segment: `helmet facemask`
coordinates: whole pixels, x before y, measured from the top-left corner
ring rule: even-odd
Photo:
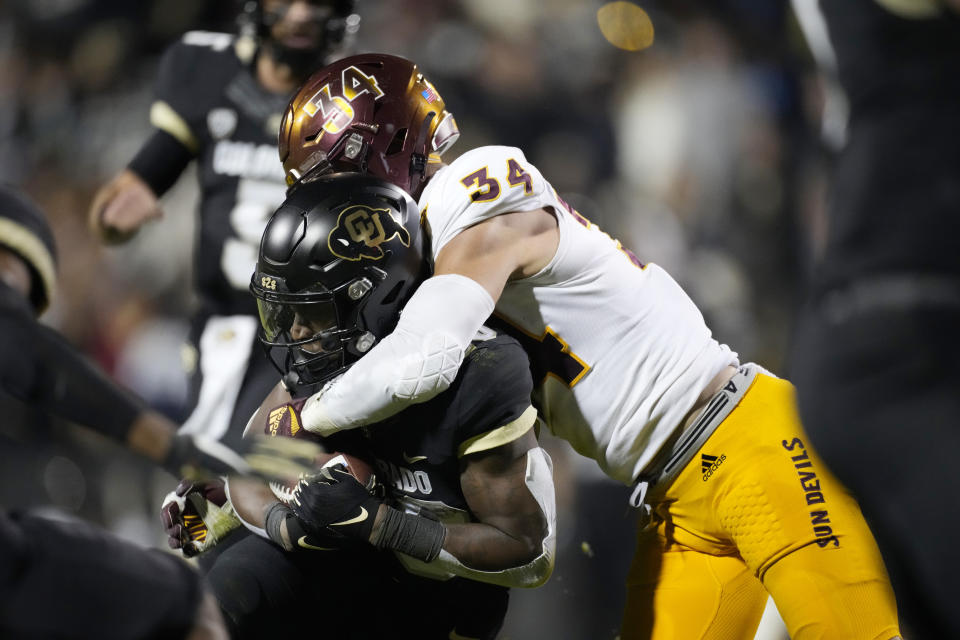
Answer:
[[[375,337],[360,326],[362,305],[361,300],[370,288],[368,278],[361,277],[332,291],[319,284],[297,293],[274,293],[253,287],[257,302],[261,325],[259,338],[273,364],[284,375],[295,372],[299,383],[308,385],[321,383],[338,375],[372,347]],[[344,294],[350,302],[342,300]]]
[[[373,177],[352,173],[337,173],[298,184],[266,225],[250,289],[257,300],[261,323],[260,339],[274,365],[282,372],[289,386],[321,384],[346,370],[395,328],[402,307],[431,269],[420,226],[420,213],[414,200],[398,187]]]

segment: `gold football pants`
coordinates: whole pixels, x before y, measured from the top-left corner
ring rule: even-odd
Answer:
[[[627,600],[621,637],[625,640],[752,640],[770,593],[794,640],[887,640],[900,635],[894,597],[879,551],[855,501],[828,471],[812,449],[797,417],[793,385],[760,372],[740,403],[718,427],[666,491],[652,503],[655,524],[639,533],[636,551],[627,580]]]

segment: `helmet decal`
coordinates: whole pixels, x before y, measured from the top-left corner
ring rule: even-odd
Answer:
[[[375,77],[366,75],[354,65],[343,70],[341,81],[343,95],[333,95],[329,84],[324,85],[302,106],[303,110],[312,118],[319,112],[324,120],[322,129],[328,133],[334,134],[339,133],[353,121],[355,113],[349,103],[361,95],[368,92],[372,93],[375,100],[383,97],[384,93],[380,88]]]
[[[366,75],[357,67],[351,65],[343,70],[341,80],[344,97],[351,101],[360,95],[369,91],[373,95],[375,99],[380,99],[385,95],[383,90],[379,86],[376,77],[372,75]]]
[[[285,113],[279,132],[278,149],[289,186],[337,171],[368,173],[413,193],[424,179],[426,165],[431,157],[436,159],[451,147],[459,135],[458,127],[437,89],[411,61],[386,54],[363,54],[339,60],[315,72],[292,98]]]
[[[400,241],[407,248],[410,244],[410,234],[404,227],[395,221],[387,208],[374,209],[361,205],[355,205],[344,209],[339,216],[337,224],[328,235],[328,248],[333,255],[351,261],[356,261],[366,258],[379,261],[385,254],[380,245],[398,236]]]

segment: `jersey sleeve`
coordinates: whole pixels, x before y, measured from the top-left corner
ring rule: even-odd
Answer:
[[[0,324],[3,329],[0,350],[5,365],[0,372],[0,387],[18,399],[38,406],[50,414],[92,429],[123,442],[134,420],[145,408],[141,400],[122,389],[79,353],[55,331],[29,317],[18,314],[8,314]]]
[[[431,245],[434,258],[451,239],[464,229],[500,214],[534,210],[550,205],[544,195],[552,193],[552,188],[536,167],[529,163],[520,149],[506,146],[488,146],[474,149],[465,153],[435,175],[425,191],[420,203],[431,239]]]
[[[484,341],[474,342],[466,357],[457,381],[456,402],[452,408],[457,414],[456,440],[458,457],[489,450],[513,441],[526,433],[536,423],[537,411],[531,404],[532,380],[526,355],[519,343],[507,336],[502,335]]]
[[[199,146],[204,126],[203,118],[210,108],[222,83],[222,70],[218,69],[233,55],[233,37],[229,34],[195,31],[184,34],[182,39],[170,46],[162,56],[155,86],[155,100],[150,109],[150,121],[153,126],[170,134],[195,154]]]

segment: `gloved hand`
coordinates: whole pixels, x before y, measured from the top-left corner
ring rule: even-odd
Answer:
[[[213,547],[231,531],[242,525],[232,505],[226,498],[224,481],[220,478],[199,483],[188,480],[182,480],[174,491],[168,494],[164,500],[161,510],[161,519],[164,529],[168,536],[168,544],[173,549],[178,549],[187,557],[193,557]]]
[[[355,548],[364,543],[358,540],[327,532],[313,532],[309,530],[288,505],[282,502],[277,502],[268,508],[265,519],[265,529],[269,538],[287,551],[335,551]]]
[[[371,534],[381,502],[341,464],[322,468],[319,472],[303,477],[295,488],[292,509],[307,531],[319,535],[339,535],[371,542]]]

